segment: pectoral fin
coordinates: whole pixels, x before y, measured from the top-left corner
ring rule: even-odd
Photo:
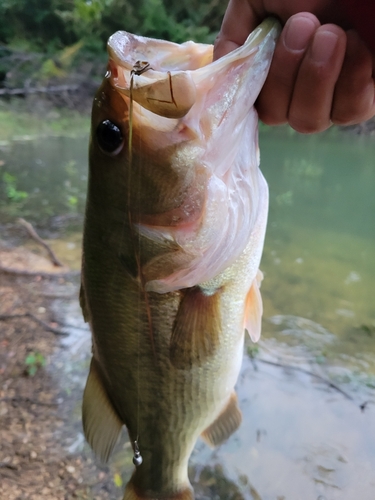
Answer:
[[[232,435],[239,427],[242,421],[242,414],[238,406],[238,399],[236,393],[233,392],[227,405],[220,415],[217,418],[201,435],[202,439],[209,445],[213,447],[220,445]]]
[[[86,439],[92,448],[96,455],[98,455],[103,462],[107,461],[119,437],[123,424],[113,406],[102,383],[99,366],[96,360],[92,358],[89,375],[86,384],[83,397],[82,414],[83,428]]]
[[[170,344],[170,359],[172,363],[176,368],[183,369],[201,365],[205,359],[214,353],[218,345],[221,328],[221,323],[219,305],[219,300],[220,290],[210,296],[203,292],[199,286],[183,290],[183,294],[174,324]]]
[[[245,306],[244,328],[247,330],[253,342],[257,342],[259,340],[261,332],[261,324],[263,311],[263,307],[262,300],[260,292],[260,285],[263,278],[262,272],[258,269],[257,275],[253,282],[251,287],[246,297]]]

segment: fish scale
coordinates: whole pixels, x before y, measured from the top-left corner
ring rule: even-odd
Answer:
[[[83,399],[83,425],[86,438],[99,457],[107,461],[125,424],[139,464],[125,488],[124,500],[192,500],[194,496],[188,477],[188,461],[199,435],[212,447],[228,439],[242,422],[234,387],[241,367],[245,327],[255,341],[259,338],[262,309],[259,287],[262,276],[258,269],[263,245],[268,209],[268,187],[258,167],[257,116],[253,105],[266,76],[279,30],[277,20],[267,20],[251,34],[244,46],[212,63],[212,47],[190,42],[181,45],[149,39],[120,32],[111,37],[108,47],[110,59],[109,70],[94,100],[90,146],[90,169],[84,233],[82,283],[80,299],[85,319],[89,321],[93,339],[93,356]],[[128,147],[128,127],[132,127],[131,156]],[[133,112],[129,122],[130,99]],[[134,91],[129,87],[133,77]]]

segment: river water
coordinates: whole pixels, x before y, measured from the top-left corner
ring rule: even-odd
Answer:
[[[265,276],[262,286],[264,313],[262,339],[256,346],[247,340],[243,366],[237,388],[244,419],[240,430],[226,443],[214,452],[199,442],[191,460],[191,480],[200,499],[305,500],[375,500],[375,302],[373,289],[375,281],[375,140],[339,132],[310,136],[300,136],[284,128],[261,131],[261,166],[270,188],[270,208],[268,228],[261,268]],[[21,216],[34,223],[63,259],[73,268],[78,268],[87,175],[87,139],[57,138],[12,141],[0,146],[0,174],[2,194],[0,201],[0,220],[5,234],[9,223]],[[68,414],[66,446],[69,452],[89,453],[83,442],[79,415],[80,393],[84,385],[90,352],[89,333],[85,332],[77,302],[61,300],[54,306],[62,321],[70,324],[70,336],[64,340],[65,348],[52,362],[49,370],[65,370],[66,377],[59,377],[60,383],[76,395]],[[114,473],[122,474],[124,482],[132,470],[129,447],[125,439],[119,446],[111,463]]]

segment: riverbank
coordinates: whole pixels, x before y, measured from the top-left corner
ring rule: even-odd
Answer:
[[[8,271],[0,270],[0,328],[1,332],[0,375],[1,379],[0,402],[0,497],[9,500],[24,498],[32,500],[113,499],[121,494],[108,468],[95,462],[90,452],[76,451],[80,425],[77,418],[72,422],[75,406],[81,395],[81,387],[72,384],[63,367],[57,363],[56,356],[60,359],[64,358],[63,340],[69,332],[60,319],[56,305],[57,300],[63,301],[66,306],[77,303],[79,280],[66,273],[67,267],[62,272],[51,263],[38,248],[28,249],[26,245],[10,246],[0,239],[0,263]],[[66,381],[63,385],[59,380],[62,375]]]
[[[371,295],[374,273],[374,230],[373,219],[374,151],[372,139],[345,136],[337,127],[317,136],[301,136],[290,129],[261,127],[260,142],[263,172],[270,186],[270,215],[262,267],[265,277],[262,287],[264,322],[261,343],[250,347],[251,359],[245,355],[237,392],[244,417],[242,427],[228,442],[213,452],[199,442],[192,457],[190,474],[198,499],[244,500],[266,498],[332,498],[340,490],[340,500],[373,500],[375,492],[371,474],[375,466],[374,410],[375,366],[374,348],[375,324]],[[0,273],[0,346],[0,498],[12,500],[110,500],[122,498],[123,486],[133,471],[131,448],[125,434],[108,466],[97,462],[82,435],[80,408],[90,357],[90,336],[78,305],[80,254],[87,175],[87,146],[90,122],[88,109],[86,113],[40,105],[26,109],[20,100],[16,112],[4,107],[0,152],[0,264],[9,269]],[[16,220],[21,217],[32,223],[66,267],[57,269]]]
[[[47,99],[41,99],[35,96],[31,96],[26,99],[14,98],[10,100],[0,99],[0,146],[11,140],[28,140],[38,137],[44,137],[59,136],[70,137],[87,136],[89,132],[90,122],[90,111],[92,100],[92,96],[88,96],[80,109],[72,109],[65,107],[57,107]]]
[[[69,137],[88,136],[90,125],[90,118],[92,102],[97,86],[92,85],[83,92],[59,98],[46,95],[31,95],[24,98],[19,97],[8,99],[0,98],[0,145],[9,140],[27,138],[59,136]],[[343,127],[334,126],[325,133],[336,132],[375,137],[375,118],[359,124]],[[260,124],[262,131],[274,128]],[[291,133],[296,133],[291,129]]]

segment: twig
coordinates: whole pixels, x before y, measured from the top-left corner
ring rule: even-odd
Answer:
[[[67,336],[70,334],[59,329],[53,327],[33,314],[29,312],[25,312],[27,313],[17,314],[10,314],[0,315],[0,320],[6,320],[11,319],[24,318],[28,317],[30,318],[45,328],[46,330],[51,332],[59,336]]]
[[[18,403],[16,402],[34,404],[39,406],[52,407],[59,406],[59,404],[57,403],[47,403],[36,400],[31,399],[27,397],[3,397],[5,398],[0,398],[0,402],[12,402]]]
[[[40,296],[38,297],[43,297],[51,299],[73,299],[77,297],[77,293],[76,292],[68,293],[57,293],[39,292],[31,292],[35,295]]]
[[[57,321],[54,321],[58,324],[63,327],[67,328],[71,328],[84,331],[86,332],[90,332],[90,328],[89,328],[86,326],[78,326],[66,323],[61,323]]]
[[[254,361],[258,361],[258,362],[285,369],[289,369],[300,372],[315,378],[319,380],[333,389],[340,393],[349,400],[354,401],[354,398],[334,383],[318,374],[302,368],[294,366],[282,364],[282,363],[270,361],[263,359],[256,358]],[[358,405],[362,412],[366,409],[368,402]]]
[[[372,402],[370,401],[366,401],[362,403],[359,407],[360,408],[362,412],[366,412],[365,411],[370,403]]]
[[[81,85],[60,85],[58,86],[42,87],[38,87],[11,89],[0,89],[0,96],[5,95],[23,95],[39,93],[61,93],[69,91],[74,93],[80,89]]]
[[[47,251],[48,255],[54,266],[63,267],[64,267],[64,265],[57,257],[53,251],[50,247],[37,233],[33,227],[31,223],[28,222],[22,218],[19,218],[18,221],[27,231],[29,235]]]
[[[12,464],[5,462],[0,462],[0,468],[8,468],[8,469],[17,471],[18,469],[18,467]]]
[[[39,276],[45,278],[61,278],[79,276],[81,271],[69,271],[56,273],[43,271],[29,271],[20,269],[12,268],[0,265],[0,273],[9,274],[13,274],[23,276],[27,276],[34,277]]]

